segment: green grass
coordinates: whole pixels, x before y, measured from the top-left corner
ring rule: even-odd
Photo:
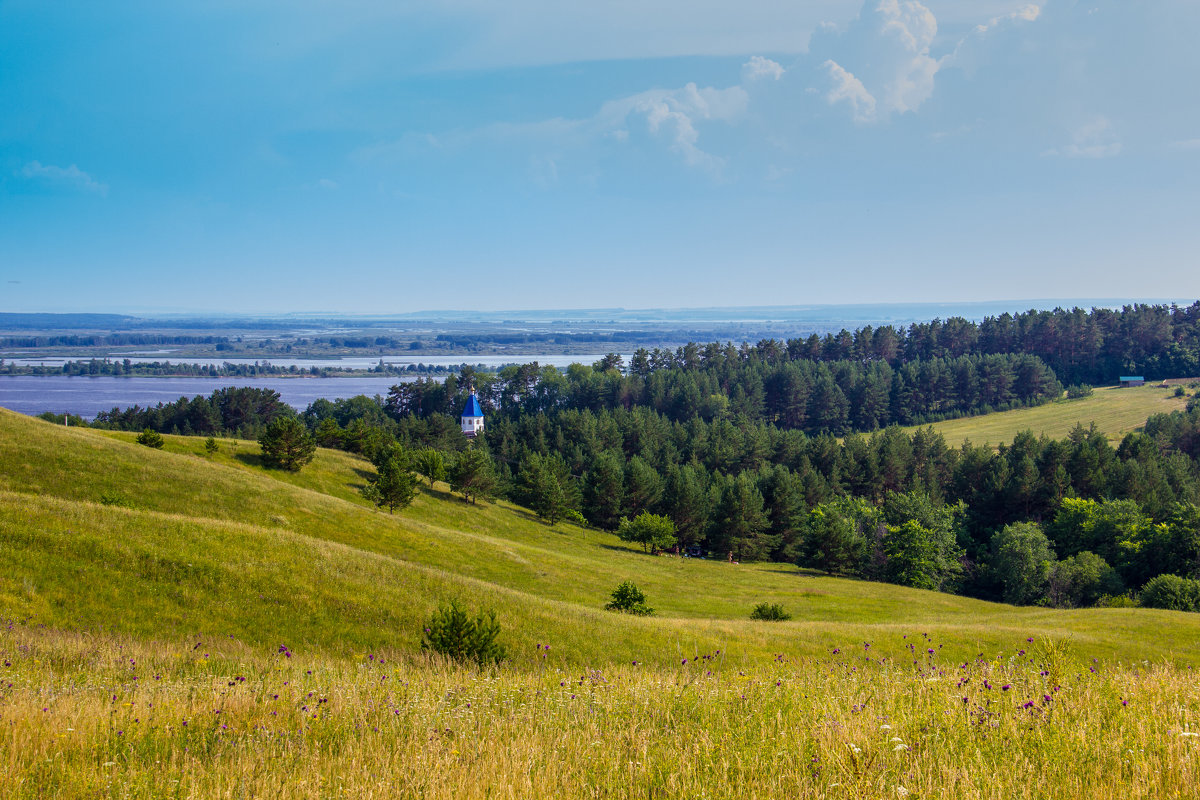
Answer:
[[[1199,615],[1140,609],[1025,609],[894,586],[816,576],[788,565],[728,563],[646,556],[609,534],[564,523],[552,528],[507,503],[467,505],[440,484],[395,516],[371,509],[357,494],[371,466],[352,455],[324,450],[299,474],[264,470],[255,443],[223,441],[217,455],[205,456],[201,439],[168,436],[161,452],[134,444],[132,434],[66,429],[0,410],[0,797],[730,797],[1180,798],[1193,796],[1200,763]],[[438,603],[453,597],[498,610],[510,661],[486,670],[453,667],[419,650],[421,625]],[[660,615],[641,619],[601,610],[610,590],[627,578],[639,583]],[[753,622],[748,613],[759,602],[779,603],[794,616],[790,622]]]
[[[1093,423],[1115,443],[1121,440],[1127,433],[1141,429],[1150,415],[1184,409],[1186,397],[1174,397],[1175,386],[1166,389],[1148,385],[1141,387],[1095,389],[1093,396],[1071,400],[1064,399],[1046,405],[1012,410],[935,423],[931,426],[941,433],[950,447],[957,447],[967,440],[976,445],[1010,443],[1019,432],[1030,430],[1037,436],[1044,434],[1051,438],[1064,438],[1078,423],[1086,427]],[[912,426],[910,431],[924,426]]]
[[[132,444],[133,435],[63,428],[0,411],[0,606],[7,615],[60,627],[98,627],[145,637],[199,634],[229,636],[260,647],[286,641],[340,654],[367,647],[416,648],[422,621],[439,603],[452,597],[499,609],[509,641],[518,649],[550,641],[574,663],[670,660],[690,651],[721,649],[748,658],[782,650],[814,654],[864,641],[931,631],[958,657],[1001,651],[1016,640],[1043,635],[1070,640],[1079,651],[1108,658],[1136,658],[1148,653],[1182,662],[1200,662],[1200,620],[1198,616],[1136,609],[1065,611],[1014,607],[895,586],[819,576],[785,564],[742,564],[645,555],[610,534],[565,523],[550,527],[507,503],[468,505],[441,485],[423,490],[411,508],[392,516],[372,509],[356,494],[371,466],[346,453],[320,450],[314,463],[295,475],[262,469],[255,443],[223,441],[218,455],[205,457],[201,439],[169,436],[162,452]],[[614,586],[631,579],[644,590],[659,616],[640,620],[601,610]],[[795,619],[786,623],[750,622],[749,611],[759,602],[780,603]]]

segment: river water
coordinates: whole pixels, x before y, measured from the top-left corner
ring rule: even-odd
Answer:
[[[429,356],[425,357],[388,355],[380,356],[351,356],[325,359],[280,357],[276,358],[212,358],[171,355],[171,351],[163,350],[160,355],[150,357],[143,355],[135,356],[130,353],[112,353],[107,358],[112,361],[128,360],[132,363],[168,362],[206,366],[269,364],[276,367],[304,369],[321,368],[370,369],[376,367],[382,359],[385,364],[405,368],[412,365],[455,367],[464,364],[494,369],[515,363],[524,364],[536,361],[542,366],[566,367],[573,363],[592,364],[603,358],[604,354],[549,355],[545,354],[486,356],[464,354],[455,356]],[[60,367],[68,361],[89,361],[90,357],[73,356],[9,357],[0,355],[6,363],[21,366],[39,366]],[[622,357],[628,360],[627,354]]]
[[[278,391],[283,401],[301,411],[319,397],[331,400],[364,394],[386,396],[391,386],[416,379],[405,377],[354,377],[332,378],[297,377],[237,378],[66,376],[0,376],[0,407],[31,415],[48,411],[73,414],[91,420],[98,412],[135,405],[148,406],[176,401],[181,397],[207,396],[217,389],[228,386],[268,388]]]

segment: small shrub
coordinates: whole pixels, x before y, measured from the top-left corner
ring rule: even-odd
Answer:
[[[219,451],[219,447],[214,437],[210,436],[205,440],[204,446],[206,453],[210,456],[214,455]]]
[[[1174,393],[1174,397],[1183,397],[1187,394],[1183,386],[1176,386]]]
[[[1103,595],[1098,598],[1095,604],[1096,607],[1113,608],[1130,608],[1138,606],[1138,602],[1130,593],[1126,592],[1118,595]]]
[[[100,493],[99,501],[102,505],[126,508],[134,508],[135,504],[130,498],[120,492],[113,490]]]
[[[588,523],[585,517],[578,510],[572,509],[568,509],[564,514],[563,518],[580,526],[586,527]]]
[[[431,650],[463,663],[473,662],[481,666],[501,662],[506,656],[506,648],[496,640],[501,630],[494,611],[481,612],[472,620],[456,599],[448,604],[443,605],[429,619],[424,629],[422,649]]]
[[[1068,399],[1077,399],[1090,396],[1095,392],[1091,386],[1082,384],[1075,384],[1067,387],[1066,394]]]
[[[644,593],[630,581],[624,581],[611,593],[612,600],[604,607],[608,610],[618,611],[635,615],[644,616],[654,615],[654,610],[646,605]]]
[[[161,449],[164,445],[164,441],[161,435],[157,432],[147,427],[144,431],[137,436],[135,441],[141,445],[156,449]]]
[[[774,621],[786,621],[792,618],[790,614],[779,604],[770,604],[763,602],[755,606],[750,615],[751,620]]]
[[[1183,611],[1197,611],[1200,606],[1200,582],[1171,574],[1162,574],[1150,580],[1143,588],[1140,594],[1140,604],[1144,607]]]

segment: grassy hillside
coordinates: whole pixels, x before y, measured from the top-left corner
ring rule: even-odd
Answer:
[[[0,797],[738,797],[1164,798],[1192,796],[1200,760],[1200,691],[1192,666],[1200,661],[1200,615],[1132,609],[1061,610],[1018,608],[899,587],[820,577],[780,564],[739,565],[643,555],[604,533],[563,524],[550,528],[505,503],[468,506],[439,485],[395,517],[373,510],[357,494],[370,465],[344,453],[324,451],[298,475],[263,470],[255,443],[222,441],[218,455],[205,457],[201,440],[169,436],[163,452],[135,445],[132,435],[63,428],[0,410]],[[484,671],[450,666],[418,650],[422,622],[439,601],[452,597],[499,610],[510,661]],[[636,619],[600,610],[613,586],[635,579],[660,615]],[[792,623],[750,622],[749,608],[762,600],[781,603],[796,616]]]
[[[1175,387],[1163,388],[1148,385],[1141,387],[1096,389],[1092,396],[1073,400],[1061,400],[1050,404],[934,423],[932,427],[942,433],[948,445],[958,448],[965,440],[977,445],[988,443],[994,445],[1011,442],[1018,432],[1030,430],[1036,435],[1044,434],[1051,438],[1064,438],[1077,423],[1087,428],[1092,422],[1115,443],[1128,433],[1140,429],[1150,415],[1184,409],[1187,399],[1174,397]],[[910,430],[925,426],[913,426]]]
[[[813,655],[858,642],[936,630],[940,645],[961,656],[998,652],[1031,635],[1068,639],[1082,654],[1119,658],[1142,657],[1148,650],[1173,660],[1200,661],[1200,618],[1173,613],[1123,609],[1067,611],[1012,607],[889,585],[822,577],[783,564],[744,564],[646,556],[608,534],[563,523],[551,528],[506,503],[469,506],[442,486],[423,491],[411,508],[394,516],[371,509],[356,494],[370,465],[345,453],[322,450],[313,465],[296,475],[261,469],[255,443],[222,442],[219,455],[205,459],[198,439],[169,436],[163,452],[132,444],[132,435],[63,428],[4,411],[0,416],[0,602],[9,616],[60,626],[95,627],[143,636],[220,635],[262,646],[283,642],[341,654],[367,647],[415,648],[423,620],[439,602],[454,596],[501,610],[510,642],[521,648],[552,640],[562,657],[578,664],[673,659],[683,652],[719,649],[746,658],[781,650]],[[659,613],[654,619],[629,618],[601,611],[612,589],[623,580],[635,580]],[[797,620],[786,624],[750,623],[747,612],[761,601],[782,603]]]

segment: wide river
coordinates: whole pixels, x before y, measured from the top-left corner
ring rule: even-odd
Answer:
[[[88,419],[93,419],[98,412],[135,405],[148,406],[176,401],[181,397],[208,395],[219,388],[229,386],[269,388],[279,392],[283,401],[301,411],[317,398],[336,399],[362,394],[386,396],[391,385],[416,379],[405,377],[376,377],[314,378],[308,377],[228,378],[79,376],[0,376],[0,407],[31,415],[48,411],[73,414]]]

